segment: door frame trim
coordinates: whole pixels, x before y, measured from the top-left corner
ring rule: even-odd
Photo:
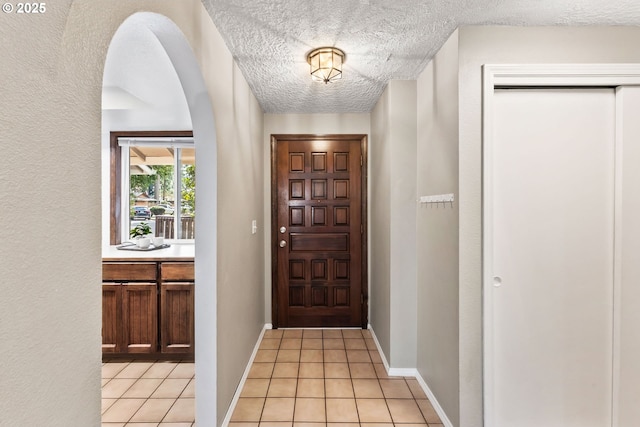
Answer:
[[[589,87],[616,87],[626,85],[640,85],[640,64],[484,64],[482,68],[482,246],[482,262],[483,360],[483,398],[484,426],[494,425],[493,396],[493,382],[494,368],[493,363],[493,306],[491,300],[493,253],[493,209],[493,129],[494,111],[493,96],[495,88]],[[618,251],[616,246],[614,255],[616,260],[614,267],[614,304],[618,305],[620,297],[620,271]],[[612,387],[614,395],[612,410],[614,422],[617,414],[616,401],[616,367],[619,363],[614,354],[613,369],[614,387]],[[619,320],[614,312],[614,349],[620,328]],[[616,162],[620,159],[621,137],[616,131]],[[619,225],[620,199],[616,197],[615,218]],[[620,124],[620,108],[616,109],[616,124]],[[616,184],[620,177],[616,170]]]
[[[362,280],[361,289],[363,297],[361,311],[361,323],[363,330],[368,327],[368,227],[368,190],[367,183],[368,161],[368,135],[364,134],[271,134],[271,234],[271,268],[272,272],[271,279],[271,303],[273,328],[278,328],[278,309],[277,305],[278,297],[277,281],[278,267],[278,252],[277,195],[277,144],[279,140],[323,140],[327,139],[338,140],[360,140],[362,157],[361,178],[361,222],[362,226],[361,241],[361,276]]]

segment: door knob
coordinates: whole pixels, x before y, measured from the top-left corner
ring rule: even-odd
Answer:
[[[281,234],[284,234],[286,231],[286,227],[282,226],[279,230]]]
[[[284,248],[287,244],[285,240],[281,240],[279,243],[279,246],[282,248]]]

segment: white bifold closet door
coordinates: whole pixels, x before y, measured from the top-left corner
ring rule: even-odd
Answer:
[[[497,286],[486,288],[491,294],[493,343],[485,355],[492,358],[492,411],[493,427],[611,427],[613,413],[614,279],[616,89],[585,88],[543,89],[497,90],[494,95],[494,123],[492,171],[493,177],[492,200],[493,274]]]

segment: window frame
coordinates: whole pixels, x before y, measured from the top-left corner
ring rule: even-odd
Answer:
[[[193,131],[189,130],[182,130],[180,131],[114,131],[110,132],[110,219],[109,223],[110,231],[110,245],[117,245],[122,243],[121,229],[123,220],[122,215],[122,184],[123,180],[122,161],[122,148],[118,143],[118,138],[133,138],[154,137],[159,138],[182,137],[193,137]]]

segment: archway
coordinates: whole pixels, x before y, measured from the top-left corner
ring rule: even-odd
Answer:
[[[178,104],[183,102],[187,112],[180,108],[167,108],[169,119],[175,121],[168,125],[180,127],[189,121],[192,129],[197,152],[196,161],[197,201],[202,211],[208,214],[198,217],[198,236],[195,248],[195,304],[196,378],[196,396],[199,402],[216,402],[216,271],[217,153],[216,134],[211,103],[199,66],[189,44],[176,24],[163,15],[147,12],[140,12],[132,15],[124,21],[114,36],[105,63],[105,76],[112,76],[110,60],[117,57],[121,48],[131,48],[139,43],[146,49],[154,49],[165,57],[156,57],[158,63],[170,64],[174,74],[164,69],[163,77],[169,81],[166,87],[170,98],[174,98]],[[103,106],[107,97],[113,95],[126,106],[142,102],[122,88],[106,85],[110,88],[105,92],[103,87]],[[151,115],[143,113],[139,114],[121,114],[119,125],[133,129],[136,125],[135,120],[141,120],[147,129],[155,126]],[[202,405],[196,405],[196,418],[201,425],[216,425],[216,405]],[[109,153],[104,149],[108,139],[108,131],[103,115],[103,153]],[[103,225],[109,222],[109,204],[103,202]],[[103,173],[103,187],[110,187],[104,184],[105,176]],[[162,126],[167,126],[166,120]]]

